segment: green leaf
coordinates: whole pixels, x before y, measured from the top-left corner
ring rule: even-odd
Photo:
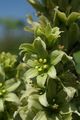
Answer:
[[[44,41],[42,41],[40,37],[37,37],[34,41],[33,43],[35,50],[38,55],[39,58],[46,58],[47,56],[46,45]]]
[[[4,100],[0,98],[0,112],[3,112],[4,110]]]
[[[66,102],[67,103],[64,102],[61,107],[61,110],[60,111],[61,115],[66,115],[72,113],[73,111],[70,104]]]
[[[60,20],[61,21],[66,24],[67,20],[66,14],[65,13],[58,10],[57,11],[57,15]]]
[[[51,66],[48,71],[48,73],[49,77],[55,79],[56,77],[56,73],[57,75],[56,70],[54,66]]]
[[[38,70],[34,68],[31,68],[25,72],[24,75],[24,79],[27,80],[27,79],[36,77],[38,74]]]
[[[74,61],[75,59],[76,64],[80,64],[80,51],[76,52],[73,54]]]
[[[46,115],[44,111],[39,111],[36,115],[33,120],[48,120]]]
[[[41,87],[45,87],[46,80],[47,78],[47,74],[45,72],[44,74],[38,75],[37,78],[37,84]]]
[[[6,94],[4,99],[6,100],[4,101],[13,102],[17,104],[21,104],[20,103],[19,99],[16,94],[12,93],[7,93],[9,94]]]
[[[69,48],[74,47],[72,46],[76,44],[75,43],[79,40],[79,33],[80,35],[79,31],[80,33],[79,26],[77,23],[72,23],[69,28],[68,33],[68,43],[69,41],[68,45],[69,43]]]
[[[78,12],[72,12],[68,17],[67,23],[70,24],[73,22],[74,22],[80,17],[80,13]]]
[[[60,77],[60,79],[61,79],[63,84],[65,85],[63,86],[71,86],[75,88],[77,86],[76,79],[77,81],[77,76],[71,72],[67,70],[65,73],[64,71]]]
[[[49,79],[47,85],[47,90],[46,94],[48,102],[52,104],[53,103],[53,99],[54,99],[57,93],[56,94],[57,90],[57,85],[55,80],[51,79]]]
[[[76,104],[68,103],[64,103],[61,108],[60,114],[61,113],[63,115],[71,114],[74,113],[78,115],[79,117],[80,115],[80,113],[78,111],[76,106],[74,105]]]
[[[72,113],[68,113],[70,114],[63,115],[62,119],[63,117],[63,120],[72,120]]]
[[[42,94],[44,95],[40,95],[39,100],[42,106],[43,105],[44,107],[48,107],[49,105],[47,100],[46,93]]]
[[[25,43],[21,44],[19,48],[21,50],[21,54],[22,52],[33,53],[34,52],[34,48],[33,48],[32,44],[28,43]]]
[[[66,94],[62,89],[59,91],[58,92],[56,95],[57,102],[60,104],[62,104],[66,103]]]
[[[80,73],[80,64],[78,64],[76,65],[75,66],[76,71],[79,75]]]
[[[76,65],[75,63],[75,68],[78,74],[80,74],[80,51],[79,51],[75,53],[74,52],[73,57],[74,58]]]

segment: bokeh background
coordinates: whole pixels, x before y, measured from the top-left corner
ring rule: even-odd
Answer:
[[[20,44],[24,42],[30,42],[32,40],[33,36],[31,33],[24,31],[24,26],[27,25],[27,20],[26,22],[27,16],[32,15],[34,19],[36,19],[35,16],[35,10],[31,7],[27,1],[28,0],[0,0],[0,52],[2,51],[9,52],[17,54],[19,52],[19,48],[18,50]]]

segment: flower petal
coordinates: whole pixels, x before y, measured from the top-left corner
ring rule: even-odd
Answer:
[[[46,45],[44,41],[42,41],[40,37],[37,37],[34,41],[34,46],[35,50],[38,55],[38,57],[45,58],[47,57],[47,54]]]
[[[19,99],[16,94],[12,93],[7,93],[9,94],[5,95],[5,101],[13,102],[17,104],[21,103],[20,102]]]
[[[54,66],[51,66],[49,70],[48,71],[49,78],[50,77],[54,79],[56,78],[56,70]]]
[[[44,74],[38,75],[37,78],[37,84],[41,87],[45,87],[45,83],[47,78],[47,74],[45,72]]]
[[[24,79],[26,80],[27,79],[36,77],[38,74],[38,70],[34,68],[31,68],[25,72],[24,75]]]
[[[0,98],[0,112],[3,112],[4,110],[4,103],[3,99]]]
[[[44,107],[48,107],[49,105],[47,100],[46,93],[45,93],[39,97],[39,100],[42,106],[43,105]]]

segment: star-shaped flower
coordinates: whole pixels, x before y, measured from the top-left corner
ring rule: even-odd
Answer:
[[[0,82],[0,112],[3,112],[4,110],[5,105],[5,101],[10,102],[12,102],[17,104],[21,103],[19,101],[19,99],[15,93],[14,92],[19,86],[20,85],[20,81],[17,82],[16,83],[14,79],[12,79],[2,82]]]
[[[57,75],[55,66],[62,60],[63,56],[67,57],[66,58],[71,60],[72,58],[66,55],[65,52],[64,52],[60,50],[55,50],[50,53],[47,50],[45,42],[43,41],[42,40],[40,37],[38,37],[34,40],[33,44],[25,44],[21,45],[20,50],[21,48],[23,53],[24,52],[26,53],[23,59],[25,62],[26,61],[27,66],[28,66],[28,70],[24,73],[24,78],[25,80],[29,79],[34,78],[36,77],[38,85],[44,87],[46,80],[49,77],[55,79],[56,79]],[[27,62],[26,59],[28,55],[30,57],[27,60]]]

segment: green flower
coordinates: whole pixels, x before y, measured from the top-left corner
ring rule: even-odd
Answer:
[[[13,55],[9,53],[2,52],[1,54],[0,52],[0,63],[4,68],[8,68],[9,66],[9,68],[13,67],[16,61],[17,61],[16,58],[17,58],[16,55]]]
[[[53,46],[57,41],[60,36],[60,35],[62,31],[59,31],[61,30],[57,27],[52,27],[50,22],[49,21],[46,17],[42,15],[43,16],[40,16],[39,22],[36,22],[32,21],[31,15],[28,19],[28,21],[31,26],[31,28],[27,26],[26,25],[25,30],[30,31],[34,31],[36,37],[38,37],[38,36],[42,38],[44,40],[42,41],[46,41],[45,42],[47,46],[47,47],[51,47],[52,49]]]
[[[2,83],[1,81],[0,86],[0,112],[3,112],[4,110],[5,105],[5,101],[9,102],[13,102],[13,103],[17,104],[21,103],[19,101],[19,99],[15,93],[14,92],[19,86],[20,85],[20,81],[16,82],[15,81],[14,79],[9,79],[11,80],[8,80]]]
[[[25,119],[24,120],[31,118],[29,119],[31,120],[35,119],[36,120],[40,119],[41,120],[45,118],[45,120],[49,119],[52,120],[61,120],[59,119],[67,120],[68,116],[70,119],[71,120],[73,112],[74,113],[75,113],[79,115],[80,117],[80,113],[77,110],[76,106],[72,103],[68,103],[66,100],[67,95],[66,94],[63,90],[58,91],[55,95],[55,96],[52,100],[51,103],[49,102],[47,96],[48,98],[47,93],[49,96],[51,95],[46,92],[42,93],[44,94],[39,94],[41,93],[37,90],[39,89],[32,88],[31,90],[31,88],[26,91],[24,93],[21,99],[21,101],[23,105],[23,106],[20,106],[18,110],[19,116],[20,114],[21,119]],[[27,104],[24,106],[24,102],[22,102],[26,99]],[[52,89],[50,89],[51,93],[54,89],[55,92],[54,86],[52,91]],[[56,82],[52,80],[51,84],[52,82]]]
[[[46,80],[48,77],[51,78],[56,79],[57,77],[56,69],[55,67],[63,58],[64,55],[66,57],[64,58],[71,60],[72,58],[66,55],[63,51],[59,50],[55,50],[50,53],[49,54],[46,48],[46,45],[44,41],[42,41],[40,37],[38,37],[34,40],[33,44],[25,44],[21,45],[20,50],[21,48],[23,53],[24,52],[26,53],[24,57],[24,61],[25,61],[28,67],[28,69],[24,74],[24,78],[25,80],[30,79],[36,77],[38,85],[42,87],[44,87]],[[26,57],[29,56],[29,58],[27,59],[27,63],[26,61]]]

